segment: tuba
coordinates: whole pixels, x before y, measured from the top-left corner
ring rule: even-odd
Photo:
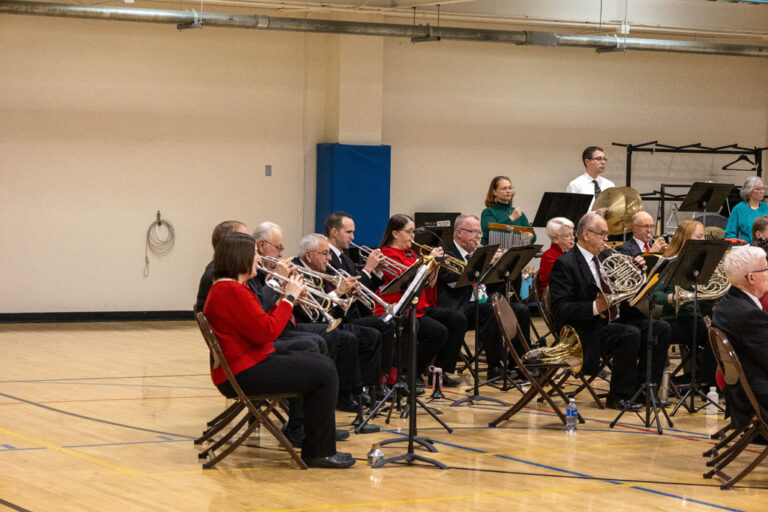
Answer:
[[[706,285],[696,285],[696,296],[697,300],[714,300],[720,298],[730,289],[731,285],[724,272],[723,260],[721,260]],[[686,290],[679,286],[675,286],[673,301],[675,305],[675,315],[677,316],[680,307],[685,304],[694,300],[694,291]]]
[[[560,335],[559,342],[551,347],[543,347],[534,349],[525,353],[522,358],[523,362],[535,364],[567,364],[575,374],[581,371],[583,363],[583,353],[580,339],[575,329],[569,325],[565,325],[561,330]]]
[[[608,295],[600,291],[609,307],[607,311],[609,315],[610,307],[614,306],[621,302],[630,298],[637,294],[645,283],[646,277],[644,271],[635,264],[632,257],[620,253],[607,246],[613,253],[601,262],[601,272],[611,291]]]

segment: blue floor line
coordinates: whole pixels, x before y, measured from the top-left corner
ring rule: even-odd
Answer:
[[[638,490],[667,497],[675,498],[681,500],[685,502],[689,502],[710,507],[733,512],[745,512],[744,510],[732,508],[698,500],[664,492],[646,488],[637,486],[631,486],[632,489]]]

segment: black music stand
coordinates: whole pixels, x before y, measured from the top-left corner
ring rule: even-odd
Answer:
[[[582,215],[587,213],[594,196],[587,194],[582,194],[555,192],[545,192],[540,203],[532,224],[533,227],[546,227],[546,223],[551,219],[555,217],[564,217],[570,219],[576,226]]]
[[[475,343],[474,366],[474,392],[472,396],[459,399],[454,402],[451,407],[457,406],[466,403],[472,404],[481,401],[493,402],[506,406],[510,405],[504,401],[479,395],[479,355],[483,347],[483,343],[480,337],[479,312],[479,286],[483,284],[482,277],[487,276],[487,271],[499,245],[492,245],[476,248],[455,285],[456,288],[473,286],[473,290],[475,305]]]
[[[699,212],[703,214],[704,220],[703,224],[707,226],[706,217],[707,213],[713,213],[717,214],[721,209],[730,192],[734,188],[734,184],[728,184],[708,182],[694,182],[677,210],[685,212]]]
[[[490,285],[495,283],[504,282],[506,291],[505,296],[508,301],[512,293],[512,281],[516,279],[538,251],[541,246],[526,246],[508,249],[486,273],[481,279],[480,282]],[[509,377],[507,369],[508,365],[508,359],[506,347],[504,346],[502,362],[502,385],[500,390],[505,391],[511,389],[507,384],[512,384],[517,390],[522,392],[521,388],[514,383]],[[495,377],[487,381],[476,384],[476,387],[492,384],[500,377]]]
[[[430,463],[442,469],[449,469],[440,462],[415,453],[413,444],[418,443],[431,452],[438,452],[432,441],[427,438],[417,436],[417,404],[425,410],[451,434],[453,430],[441,420],[420,400],[416,397],[417,351],[417,304],[422,290],[426,287],[429,275],[435,268],[436,262],[431,262],[427,264],[414,264],[419,266],[418,270],[410,280],[402,297],[395,309],[398,315],[406,311],[402,304],[408,304],[407,310],[410,318],[411,351],[410,358],[409,381],[406,391],[408,395],[409,417],[409,429],[407,438],[398,437],[380,442],[380,446],[407,441],[408,445],[406,454],[380,459],[372,466],[378,468],[390,463],[404,460],[409,463],[420,461]],[[405,283],[401,283],[392,291],[400,291],[399,289]],[[400,281],[406,273],[394,281]]]
[[[694,413],[703,408],[710,402],[706,395],[701,389],[696,377],[697,365],[696,355],[697,349],[698,283],[707,283],[721,260],[726,250],[730,247],[730,242],[723,240],[687,240],[677,257],[676,265],[672,266],[667,277],[667,286],[673,289],[675,285],[682,286],[693,283],[694,301],[694,320],[692,329],[691,352],[691,380],[689,388],[669,415],[673,417],[682,404],[689,413]],[[695,407],[695,394],[700,394],[704,402],[699,408]],[[690,398],[690,405],[685,404],[686,398]]]
[[[659,435],[663,435],[659,414],[660,409],[664,415],[670,428],[674,427],[664,404],[659,401],[656,390],[656,384],[651,379],[652,356],[653,348],[659,341],[653,334],[653,325],[656,309],[654,305],[652,293],[662,279],[666,280],[670,274],[674,271],[673,267],[677,264],[678,259],[661,259],[653,269],[644,286],[630,302],[630,306],[635,307],[642,301],[646,301],[648,309],[648,321],[646,345],[646,370],[645,381],[638,389],[615,419],[608,425],[613,428],[630,406],[637,401],[641,393],[645,393],[645,417],[644,421],[638,410],[633,412],[644,422],[644,427],[649,428],[655,421]],[[654,414],[651,420],[651,410]]]

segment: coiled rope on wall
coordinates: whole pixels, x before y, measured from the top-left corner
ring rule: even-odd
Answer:
[[[160,211],[157,211],[156,218],[147,230],[145,248],[145,261],[144,278],[148,277],[149,273],[149,252],[151,252],[159,257],[163,257],[169,254],[173,248],[175,243],[175,231],[172,225],[167,221],[162,219]],[[164,227],[166,237],[162,239],[162,233]]]

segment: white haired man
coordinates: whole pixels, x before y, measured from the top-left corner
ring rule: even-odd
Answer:
[[[768,290],[768,263],[765,252],[760,248],[751,246],[734,248],[725,256],[724,265],[725,274],[732,286],[715,307],[711,323],[724,332],[738,356],[751,388],[762,407],[768,408],[768,317],[759,300]],[[735,425],[740,426],[749,420],[752,414],[750,405],[741,386],[726,386],[726,400]]]

